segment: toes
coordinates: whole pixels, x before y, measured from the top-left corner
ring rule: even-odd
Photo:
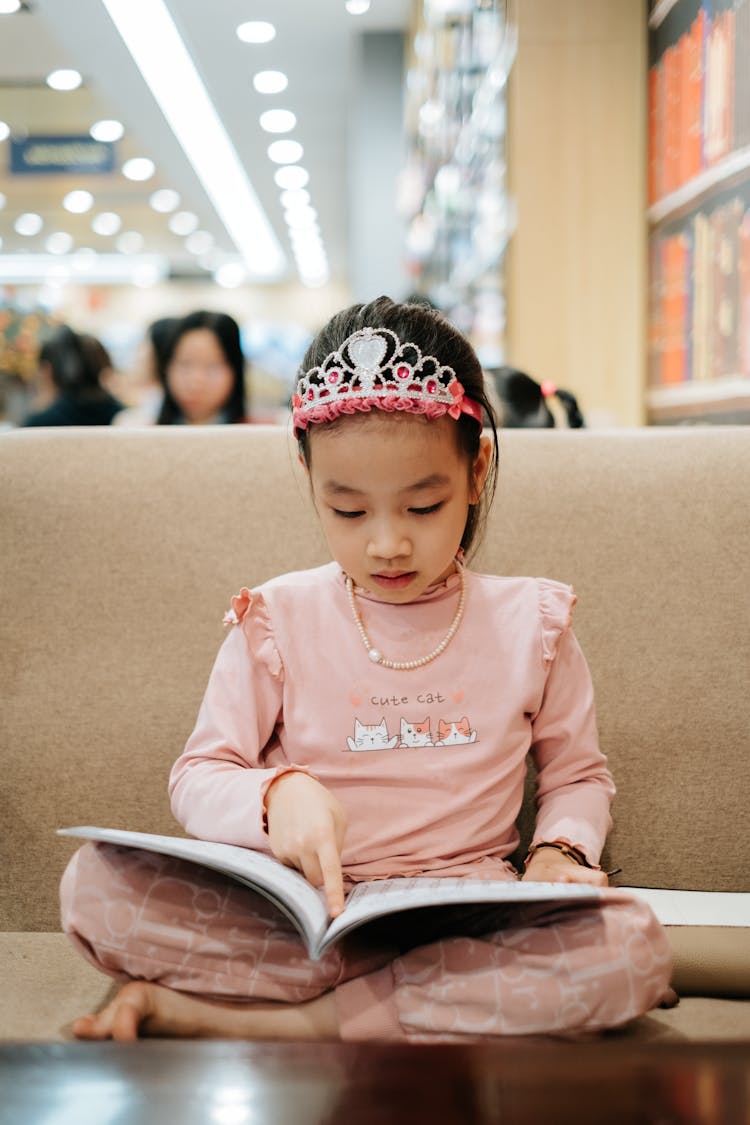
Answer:
[[[115,1041],[128,1042],[137,1040],[139,1026],[145,1014],[142,1007],[126,999],[117,1007],[112,1023],[111,1036]]]
[[[91,1039],[100,1039],[109,1037],[108,1022],[105,1018],[108,1009],[104,1009],[103,1011],[97,1014],[86,1015],[78,1018],[72,1023],[71,1028],[73,1034],[76,1038]]]
[[[72,1034],[78,1038],[89,1039],[103,1039],[112,1038],[119,1041],[135,1041],[138,1037],[139,1026],[148,1018],[152,1008],[148,987],[140,983],[131,982],[124,987],[110,1003],[98,1013],[83,1016],[75,1020],[71,1026]]]

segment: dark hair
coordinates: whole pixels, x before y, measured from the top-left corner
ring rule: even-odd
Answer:
[[[156,320],[148,326],[146,335],[151,346],[155,362],[155,372],[160,382],[165,383],[166,358],[170,351],[172,336],[180,322],[180,317],[164,317]]]
[[[564,408],[569,429],[585,427],[585,422],[575,397],[571,392],[539,383],[523,371],[507,366],[487,371],[492,379],[503,409],[502,425],[506,428],[555,428],[555,418],[546,403],[547,396],[554,394]]]
[[[180,319],[168,334],[163,356],[163,369],[158,371],[164,387],[164,398],[157,424],[174,424],[182,420],[182,414],[169,389],[167,378],[167,370],[180,340],[189,332],[206,329],[214,334],[233,373],[233,385],[224,409],[229,423],[239,423],[245,420],[246,414],[245,387],[245,358],[242,350],[240,332],[237,322],[228,314],[201,310],[191,313]]]
[[[98,338],[88,334],[81,334],[79,337],[84,350],[90,362],[96,369],[99,376],[105,370],[114,368],[111,356],[107,349]]]
[[[479,502],[470,507],[460,546],[468,552],[474,543],[479,540],[494,493],[498,468],[498,449],[496,416],[485,387],[484,373],[474,350],[466,337],[436,310],[424,304],[399,304],[383,295],[370,303],[353,305],[337,313],[319,332],[309,347],[302,362],[302,370],[307,371],[322,364],[327,356],[338,349],[351,334],[365,327],[388,328],[403,341],[416,344],[423,354],[437,357],[441,364],[452,367],[468,396],[482,406],[485,424],[493,434],[493,450],[489,473]],[[459,447],[466,455],[471,466],[479,453],[481,430],[474,419],[462,414],[457,421],[456,430]],[[300,432],[298,440],[299,449],[306,465],[310,466],[309,429]],[[341,419],[332,422],[315,424],[312,428],[337,426]]]
[[[44,341],[39,354],[39,363],[49,364],[53,383],[58,390],[74,398],[88,395],[101,389],[99,382],[99,374],[102,367],[97,349],[88,344],[84,338],[65,325],[61,325]],[[104,351],[101,344],[93,338],[88,339]]]

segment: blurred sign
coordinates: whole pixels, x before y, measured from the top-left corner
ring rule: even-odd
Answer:
[[[110,173],[115,169],[114,143],[97,141],[87,135],[77,136],[56,136],[37,135],[11,141],[10,172],[16,174],[58,175],[68,173],[85,174]]]

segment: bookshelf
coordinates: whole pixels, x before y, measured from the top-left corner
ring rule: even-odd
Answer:
[[[399,184],[399,210],[406,224],[405,261],[415,292],[439,307],[470,337],[484,366],[495,366],[504,361],[506,328],[504,266],[507,247],[515,226],[515,209],[507,187],[506,134],[506,86],[517,50],[516,0],[463,0],[456,2],[417,0],[406,75],[405,118],[407,156]]]
[[[649,160],[648,164],[649,284],[647,417],[653,423],[750,422],[750,0],[661,0],[651,6],[649,17]]]

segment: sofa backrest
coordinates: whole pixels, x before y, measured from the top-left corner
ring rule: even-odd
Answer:
[[[76,843],[54,836],[57,826],[91,823],[158,832],[179,833],[166,798],[166,777],[193,724],[212,662],[224,635],[221,620],[232,593],[285,571],[319,564],[328,556],[285,428],[249,427],[16,431],[0,437],[0,663],[2,742],[0,928],[55,930],[59,876]],[[746,757],[750,730],[748,573],[750,430],[729,428],[600,432],[512,431],[501,435],[501,479],[486,538],[474,565],[489,572],[551,576],[574,585],[579,597],[574,623],[594,674],[601,739],[619,786],[606,862],[622,867],[624,884],[747,891],[750,859]]]

